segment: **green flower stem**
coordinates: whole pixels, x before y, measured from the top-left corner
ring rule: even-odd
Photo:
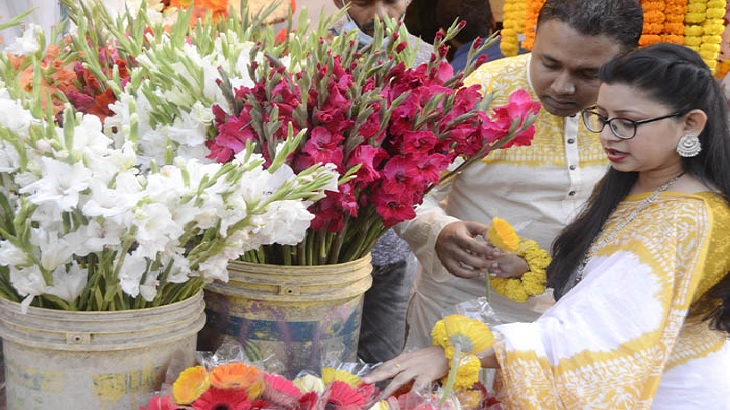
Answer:
[[[461,348],[461,344],[457,343],[454,347],[455,349],[454,354],[452,358],[451,364],[446,384],[443,388],[443,394],[439,403],[440,406],[444,404],[449,395],[452,393],[458,370],[460,364]]]

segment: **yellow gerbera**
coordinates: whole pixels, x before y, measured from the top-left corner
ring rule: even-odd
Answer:
[[[346,383],[350,386],[354,388],[361,384],[361,379],[347,371],[339,369],[335,369],[331,367],[327,367],[322,369],[322,381],[327,385],[331,384],[335,380],[341,381]]]
[[[487,234],[489,242],[494,246],[508,252],[515,252],[519,245],[519,237],[514,229],[506,220],[496,217],[494,217]]]
[[[207,370],[201,366],[196,366],[185,369],[178,377],[177,380],[173,383],[172,394],[174,400],[177,405],[185,405],[190,404],[201,396],[210,386],[210,379]]]
[[[446,350],[453,352],[453,347],[458,343],[461,347],[461,351],[464,355],[477,353],[485,350],[492,346],[494,342],[494,337],[488,326],[484,323],[478,320],[472,319],[462,315],[455,314],[447,316],[436,324],[432,331],[433,345],[440,346]]]

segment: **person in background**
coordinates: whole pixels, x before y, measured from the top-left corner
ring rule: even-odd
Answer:
[[[446,30],[457,19],[466,21],[466,25],[450,42],[451,48],[447,57],[455,73],[462,70],[466,67],[468,54],[472,45],[477,38],[484,40],[494,32],[495,24],[489,0],[438,0],[435,9],[436,20],[441,30]],[[499,41],[495,41],[492,45],[473,58],[477,58],[480,55],[486,55],[489,61],[499,59],[504,57],[500,49]],[[525,49],[520,51],[524,53]]]
[[[543,104],[535,122],[535,137],[530,146],[499,150],[467,168],[450,183],[434,189],[417,209],[415,219],[401,223],[395,227],[417,256],[420,264],[408,311],[408,333],[406,350],[431,345],[430,332],[437,320],[454,311],[457,304],[485,295],[484,275],[490,273],[500,276],[520,275],[526,271],[544,272],[546,258],[523,259],[526,254],[498,254],[478,237],[485,237],[492,217],[502,217],[515,227],[521,239],[536,241],[545,251],[560,231],[575,216],[606,169],[607,161],[599,141],[578,121],[577,112],[595,103],[600,82],[597,72],[605,62],[636,47],[642,31],[643,11],[637,0],[547,0],[539,13],[534,46],[531,53],[485,63],[465,80],[466,85],[480,84],[487,93],[494,93],[493,106],[507,104],[509,93],[523,88]],[[506,322],[535,320],[553,302],[551,291],[521,304],[490,291],[490,303],[501,320]]]
[[[402,351],[405,339],[405,321],[406,311],[415,273],[415,259],[406,242],[400,239],[391,228],[377,243],[372,251],[373,279],[372,287],[365,293],[358,349],[358,357],[367,363],[379,363],[394,357]],[[388,1],[376,0],[355,1],[333,0],[336,7],[348,7],[345,21],[339,23],[331,29],[336,35],[349,30],[359,30],[358,39],[361,46],[371,44],[375,19],[388,17],[393,19],[402,20],[410,0],[392,0]],[[433,46],[411,35],[407,38],[409,46],[416,48],[415,65],[428,62],[433,52]]]
[[[730,223],[730,135],[727,105],[721,88],[700,56],[694,51],[681,45],[658,43],[614,59],[601,69],[601,85],[596,105],[582,111],[582,119],[589,130],[597,134],[612,167],[598,184],[581,214],[558,235],[553,248],[554,257],[547,271],[560,300],[534,323],[514,323],[495,326],[496,344],[479,356],[483,367],[501,367],[505,389],[502,404],[508,408],[531,409],[581,408],[586,409],[730,409],[730,269],[730,241],[726,240]],[[449,371],[442,347],[433,347],[399,356],[362,379],[368,383],[394,378],[383,394],[387,395],[406,382],[416,379],[415,388],[423,388]]]

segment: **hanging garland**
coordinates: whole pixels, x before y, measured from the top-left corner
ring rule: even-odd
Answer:
[[[687,0],[666,0],[665,3],[664,13],[665,17],[664,26],[661,36],[661,41],[678,44],[685,44],[685,28],[684,21],[687,10]]]
[[[724,29],[724,23],[723,19],[725,14],[726,0],[689,0],[685,17],[685,44],[699,53],[705,62],[710,68],[714,72],[717,66],[717,57],[720,50],[721,36]]]
[[[657,43],[661,41],[661,35],[663,31],[665,22],[665,2],[662,0],[653,0],[649,1],[645,0],[641,2],[643,11],[644,13],[642,34],[639,40],[639,46],[641,47]]]
[[[543,5],[545,0],[524,0],[526,6],[525,29],[524,27],[525,39],[522,45],[523,49],[531,50],[533,46],[535,38],[535,30],[537,23],[539,12]]]
[[[526,11],[526,3],[522,0],[505,0],[504,7],[503,28],[501,31],[501,37],[500,48],[504,56],[513,56],[518,54],[519,48],[519,42],[518,35],[524,31]]]

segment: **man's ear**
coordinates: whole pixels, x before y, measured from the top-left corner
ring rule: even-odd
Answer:
[[[333,0],[334,4],[339,8],[345,7],[344,6],[344,1],[342,0]]]

